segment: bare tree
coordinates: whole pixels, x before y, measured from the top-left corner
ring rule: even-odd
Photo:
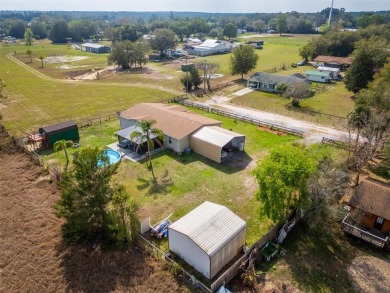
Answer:
[[[214,63],[208,62],[207,60],[203,60],[197,63],[196,64],[196,69],[200,70],[203,74],[204,86],[204,91],[207,83],[207,87],[208,91],[211,91],[211,85],[210,80],[217,71],[219,69],[219,65]]]

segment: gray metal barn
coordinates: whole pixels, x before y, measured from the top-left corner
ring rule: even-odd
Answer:
[[[169,250],[179,256],[194,268],[206,277],[210,279],[217,275],[220,270],[236,256],[241,252],[245,243],[246,227],[246,222],[224,206],[207,201],[202,204],[169,226],[168,231]]]

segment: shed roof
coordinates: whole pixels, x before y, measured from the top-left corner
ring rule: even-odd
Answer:
[[[39,129],[39,133],[45,132],[48,135],[50,135],[68,130],[77,128],[77,124],[74,121],[70,120],[68,121],[63,122],[48,126],[42,127]]]
[[[311,75],[325,77],[329,77],[329,72],[322,72],[313,70],[309,70],[305,72],[307,75]]]
[[[99,49],[97,48],[105,47],[105,46],[101,44],[89,43],[85,43],[80,46],[85,47],[89,47]]]
[[[313,60],[317,62],[334,63],[343,64],[347,65],[351,65],[352,63],[352,59],[348,57],[343,57],[327,56],[319,55]]]
[[[224,146],[236,137],[244,137],[244,135],[228,130],[215,126],[205,126],[200,129],[191,136],[208,142],[214,145],[219,146],[222,148]]]
[[[381,217],[390,220],[390,187],[389,185],[371,178],[367,178],[360,183],[356,188],[354,193],[349,202],[350,205],[359,208],[364,211]]]
[[[301,78],[294,76],[283,76],[272,74],[261,72],[257,72],[249,78],[249,81],[259,82],[267,84],[281,84],[283,83],[289,86],[290,86],[297,83],[301,83],[305,82],[305,80]]]
[[[126,119],[141,120],[147,120],[152,119],[156,120],[155,128],[162,130],[164,134],[179,140],[189,135],[203,126],[210,125],[221,125],[221,122],[192,112],[188,112],[186,108],[181,106],[158,103],[140,103],[120,113],[120,116]]]
[[[321,70],[333,72],[337,72],[341,70],[338,68],[327,67],[323,66],[319,66],[317,69],[317,70]]]
[[[246,227],[246,222],[224,206],[207,201],[202,204],[169,226],[169,229],[174,230],[187,236],[199,246],[206,253],[211,256],[217,252],[231,239]]]

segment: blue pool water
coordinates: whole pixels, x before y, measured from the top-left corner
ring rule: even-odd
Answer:
[[[106,155],[109,159],[109,164],[113,164],[117,163],[120,159],[121,156],[119,152],[115,151],[116,150],[106,149],[108,150],[104,150],[104,155]],[[100,165],[103,163],[99,162],[99,166]]]

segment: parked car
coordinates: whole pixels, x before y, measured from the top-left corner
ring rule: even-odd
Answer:
[[[304,60],[301,61],[297,63],[298,66],[302,66],[306,64]]]

